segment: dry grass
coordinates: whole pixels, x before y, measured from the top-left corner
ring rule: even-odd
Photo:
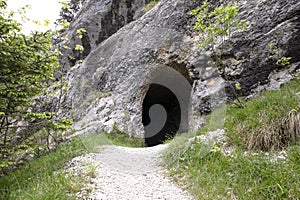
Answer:
[[[284,136],[283,137],[284,139],[289,141],[295,143],[299,140],[300,136],[300,112],[295,111],[297,110],[292,110],[285,118],[282,119],[281,123],[281,127],[280,134]]]
[[[275,150],[280,150],[285,146],[290,143],[295,143],[299,140],[300,136],[300,113],[293,109],[288,115],[282,118],[275,120],[271,120],[269,124],[265,124],[264,126],[259,127],[246,137],[245,142],[248,150],[260,150],[264,151]]]

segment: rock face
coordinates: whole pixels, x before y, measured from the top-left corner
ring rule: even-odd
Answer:
[[[257,86],[266,84],[270,82],[270,77],[274,82],[273,77],[279,81],[281,79],[286,80],[291,78],[287,71],[293,72],[300,68],[299,46],[300,48],[300,2],[295,0],[287,1],[270,1],[247,1],[240,6],[240,17],[249,23],[248,32],[236,34],[225,44],[226,48],[223,55],[222,55],[226,73],[230,80],[240,82],[243,87],[239,92],[240,95],[247,95],[251,93],[252,89],[256,88]],[[276,64],[276,60],[284,56],[292,58],[290,68],[283,69],[278,65]],[[271,52],[270,44],[272,44],[279,50],[275,53],[278,58],[274,59],[269,57],[273,55]],[[280,75],[274,76],[274,70],[279,70],[286,71],[286,73],[280,73]],[[274,83],[272,87],[276,84]]]
[[[71,48],[69,49],[60,48],[64,55],[61,59],[61,63],[65,70],[67,70],[76,63],[76,61],[83,59],[103,41],[119,30],[123,26],[140,17],[143,13],[143,7],[151,0],[86,0],[84,3],[82,8],[77,15],[74,20],[70,25],[70,27],[66,35],[67,41],[62,42],[60,46],[67,46]],[[82,28],[86,30],[81,39],[78,38],[77,30]],[[80,52],[75,50],[76,43],[84,47],[84,51]]]
[[[88,6],[84,6],[73,26],[79,27],[79,23],[90,24],[87,33],[89,47],[84,60],[82,64],[77,64],[70,69],[67,76],[70,82],[70,88],[66,97],[71,109],[70,113],[75,120],[74,128],[78,134],[90,132],[110,131],[116,128],[133,136],[145,137],[149,145],[154,145],[164,139],[169,134],[179,131],[195,130],[205,123],[202,116],[235,96],[231,86],[239,82],[243,87],[237,94],[243,96],[250,95],[260,89],[276,87],[281,83],[290,80],[292,76],[300,67],[300,2],[296,0],[260,0],[239,2],[240,8],[240,18],[249,23],[248,31],[241,33],[235,33],[225,42],[222,54],[222,63],[226,69],[220,71],[218,66],[214,67],[206,65],[213,55],[208,51],[199,50],[197,36],[191,29],[194,19],[188,12],[201,4],[200,0],[163,0],[148,12],[139,18],[139,11],[128,13],[112,19],[108,16],[118,16],[114,14],[107,14],[108,18],[99,17],[93,13],[120,13],[120,2],[129,7],[125,2],[131,2],[131,8],[136,7],[140,10],[145,1],[97,1],[89,0]],[[276,60],[270,58],[269,43],[274,43],[278,49],[278,56],[292,57],[290,66],[284,68],[276,64]],[[157,120],[165,122],[164,131],[155,136],[147,134],[147,126]],[[152,105],[163,104],[165,110],[151,110]],[[177,102],[172,95],[167,95],[170,91],[174,93],[178,100]],[[71,28],[69,35],[74,35],[75,28]],[[171,102],[172,106],[164,106],[164,102]],[[117,20],[121,16],[126,16],[121,22]],[[192,97],[187,100],[186,95]],[[114,23],[119,25],[111,27]],[[157,84],[165,87],[158,87]]]

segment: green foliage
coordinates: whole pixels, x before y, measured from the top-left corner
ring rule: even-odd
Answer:
[[[213,11],[212,9],[207,1],[204,1],[202,5],[198,9],[192,10],[191,14],[197,18],[193,28],[197,31],[202,35],[204,39],[200,44],[203,48],[206,48],[208,44],[214,45],[216,42],[218,37],[222,37],[222,41],[224,41],[226,36],[230,36],[233,31],[243,30],[247,27],[247,23],[240,21],[238,17],[238,12],[239,8],[235,5],[231,6],[224,6],[216,7]]]
[[[70,24],[71,23],[65,20],[63,20],[60,22],[60,26],[64,29],[68,29]]]
[[[26,107],[31,99],[42,92],[49,80],[53,79],[53,74],[56,67],[58,66],[57,55],[51,51],[52,46],[51,39],[52,33],[48,31],[44,33],[38,32],[32,33],[29,37],[20,32],[21,26],[13,19],[13,15],[7,15],[5,12],[5,6],[0,9],[0,57],[1,58],[0,65],[1,65],[0,72],[0,111],[5,113],[6,117],[15,114]]]
[[[143,9],[145,13],[146,12],[150,10],[157,4],[161,1],[159,0],[154,0],[150,1],[147,5],[145,5]]]
[[[68,1],[62,1],[58,2],[62,5],[62,8],[60,12],[60,17],[57,21],[59,25],[62,21],[70,22],[69,23],[73,21],[76,15],[80,9],[82,4],[86,1],[84,0],[70,0]]]
[[[71,49],[69,46],[63,45],[63,48],[66,49]]]
[[[74,124],[73,119],[67,118],[62,118],[57,121],[50,121],[48,127],[49,129],[49,127],[57,131],[62,130],[60,131],[65,131],[70,128],[73,124],[73,122]]]
[[[241,84],[239,82],[235,84],[235,87],[237,90],[241,90],[242,88]]]
[[[212,49],[213,53],[212,57],[214,60],[213,64],[214,64],[221,69],[225,68],[221,58],[223,49],[223,45],[226,39],[228,39],[233,31],[245,31],[248,25],[246,22],[242,22],[239,18],[239,7],[236,5],[222,5],[218,7],[212,8],[209,4],[207,0],[205,0],[200,7],[196,9],[191,11],[191,14],[196,17],[196,21],[193,27],[193,29],[197,31],[202,38],[202,41],[200,42],[200,46],[205,49]],[[242,88],[241,84],[237,83],[235,86],[231,86],[231,88],[237,101],[237,103],[240,107],[244,106],[238,98],[236,90],[241,90]],[[219,51],[215,50],[215,45],[218,40],[221,40]],[[223,79],[228,80],[226,73],[223,73]],[[208,65],[212,65],[212,62],[209,62]]]
[[[91,134],[83,137],[72,138],[72,140],[62,145],[56,150],[48,154],[28,163],[20,168],[20,169],[0,178],[0,199],[10,200],[11,199],[34,199],[38,200],[51,199],[75,199],[75,194],[81,190],[82,185],[86,180],[87,176],[92,175],[93,169],[89,170],[88,174],[83,174],[76,176],[67,176],[59,169],[63,169],[65,163],[75,157],[83,154],[89,152],[84,143],[88,141],[93,141],[94,148],[103,144],[102,139],[95,136],[95,134]]]
[[[77,43],[74,49],[77,51],[83,51],[84,49],[84,47],[78,44]]]
[[[276,47],[274,43],[270,43],[269,46],[270,54],[272,54],[268,57],[275,60],[276,65],[279,65],[283,67],[290,65],[290,62],[289,62],[292,58],[293,57],[288,57],[282,56],[280,55],[282,50],[281,49]]]
[[[292,139],[289,134],[279,135],[282,133],[293,132],[298,132],[299,123],[300,99],[300,79],[295,79],[282,87],[280,91],[267,91],[246,102],[242,101],[243,107],[230,104],[227,106],[226,117],[224,128],[228,137],[225,145],[217,145],[205,144],[199,140],[190,138],[197,134],[204,134],[211,130],[210,124],[197,132],[177,137],[171,142],[169,147],[163,156],[165,165],[168,169],[171,176],[181,185],[189,190],[198,199],[297,199],[300,195],[298,180],[300,172],[300,150],[299,145],[293,146],[299,142],[299,135]],[[204,33],[203,37],[207,37],[201,44],[204,48],[209,44],[215,45],[217,38],[221,36],[224,43],[225,37],[230,36],[232,31],[244,28],[246,24],[239,24],[237,12],[237,7],[232,7],[228,10],[223,6],[213,9],[209,7],[206,0],[199,9],[192,11],[193,15],[197,16],[197,21],[194,28],[201,33]],[[252,142],[258,142],[254,140],[262,139],[267,145],[265,151],[258,151],[244,152],[250,137],[254,138]],[[277,64],[284,66],[288,65],[290,58],[282,58],[278,49],[274,49],[271,44],[271,56],[276,59]],[[278,157],[279,152],[273,151],[274,140],[273,136],[276,136],[283,150],[284,157]],[[293,124],[292,129],[285,131],[283,125],[290,124],[290,119]],[[242,89],[241,85],[237,82],[235,89]],[[270,135],[270,131],[279,130],[275,135]],[[229,153],[228,146],[233,147],[233,151]],[[216,117],[210,120],[216,120]],[[254,136],[253,133],[259,133]],[[233,22],[232,26],[228,25]]]
[[[61,4],[63,9],[70,9],[70,5],[69,5],[64,1],[60,1],[59,3]]]
[[[103,133],[101,134],[92,133],[90,134],[79,136],[80,139],[85,148],[88,152],[95,153],[100,151],[99,147],[100,147],[103,145],[113,145],[112,141],[106,136],[107,135]]]
[[[77,36],[80,40],[81,39],[83,38],[83,34],[87,32],[86,31],[84,28],[81,28],[76,30]]]
[[[280,58],[276,61],[277,66],[278,65],[280,65],[284,67],[285,66],[291,65],[290,64],[290,62],[289,61],[293,58],[289,57],[286,57],[284,56]]]
[[[36,97],[44,93],[49,84],[54,81],[53,75],[59,66],[58,61],[59,51],[53,51],[52,38],[55,33],[50,31],[42,32],[34,32],[29,35],[24,35],[21,31],[21,26],[14,18],[14,13],[8,13],[6,10],[6,1],[1,0],[0,7],[0,98],[0,158],[1,164],[0,171],[4,168],[9,169],[10,164],[17,164],[16,160],[26,156],[27,152],[39,154],[40,150],[38,143],[47,143],[49,147],[52,139],[57,143],[62,137],[57,138],[57,131],[64,131],[72,125],[72,120],[58,117],[56,113],[57,109],[53,108],[51,112],[46,110],[42,111],[36,107],[37,101]],[[24,14],[26,9],[24,8],[21,14]],[[24,20],[27,17],[23,16]]]
[[[0,72],[1,76],[0,91],[0,111],[6,111],[21,106],[42,91],[48,80],[51,79],[55,68],[58,64],[56,55],[49,50],[52,48],[51,39],[51,35],[49,32],[43,33],[36,33],[30,36],[25,36],[17,32],[8,27],[7,27],[10,31],[5,34],[4,35],[5,29],[0,30],[1,35],[0,46],[1,67]],[[10,111],[14,113],[14,110]]]
[[[83,188],[83,184],[87,182],[87,177],[91,177],[95,176],[95,166],[91,164],[88,169],[84,174],[80,174],[76,176],[67,174],[63,171],[66,162],[77,156],[87,153],[95,153],[100,151],[102,145],[112,145],[111,140],[104,134],[86,134],[78,137],[74,137],[69,141],[64,142],[60,147],[53,151],[34,160],[30,161],[17,170],[14,171],[4,176],[0,176],[0,199],[7,200],[14,199],[34,199],[38,200],[51,199],[76,199],[74,195]]]

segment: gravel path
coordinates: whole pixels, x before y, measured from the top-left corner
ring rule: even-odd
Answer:
[[[193,198],[188,193],[177,186],[167,177],[163,173],[164,169],[159,166],[159,155],[168,145],[158,145],[158,146],[146,148],[131,148],[115,146],[104,146],[100,153],[96,154],[93,157],[94,164],[99,165],[95,173],[96,176],[93,180],[94,184],[93,189],[88,199],[99,200],[154,200],[158,199],[173,200],[188,200]]]

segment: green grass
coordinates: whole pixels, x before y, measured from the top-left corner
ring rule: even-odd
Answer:
[[[133,147],[139,147],[144,146],[143,140],[139,138],[130,137],[126,134],[115,129],[111,133],[95,134],[91,134],[74,137],[71,141],[67,142],[54,151],[40,157],[27,163],[23,166],[5,176],[0,177],[0,199],[6,200],[13,199],[27,200],[28,199],[40,200],[67,199],[75,199],[75,194],[83,188],[88,176],[93,176],[94,166],[91,166],[87,173],[88,174],[82,174],[78,176],[68,176],[61,170],[66,162],[77,156],[91,152],[98,152],[101,150],[101,146],[106,145],[117,145]]]
[[[112,131],[113,132],[108,133],[104,133],[104,137],[105,135],[109,141],[110,140],[112,144],[119,146],[136,147],[145,147],[145,144],[144,139],[137,137],[132,137],[128,135],[128,134],[121,131],[120,131],[115,125]]]
[[[86,153],[98,151],[98,146],[106,143],[101,136],[94,134],[90,134],[90,135],[73,138],[72,140],[64,144],[56,150],[48,154],[29,162],[17,170],[7,175],[0,178],[0,199],[6,200],[13,199],[18,199],[22,200],[29,199],[39,200],[68,199],[74,199],[74,195],[82,188],[86,179],[85,175],[76,176],[66,176],[61,170],[65,163],[75,157]],[[66,194],[72,195],[70,197]]]
[[[240,108],[233,106],[231,106],[227,109],[225,125],[229,139],[228,141],[233,145],[239,146],[241,148],[246,148],[246,144],[245,142],[249,137],[258,132],[262,134],[272,131],[277,128],[280,124],[280,120],[285,117],[291,112],[294,111],[299,112],[300,110],[299,106],[300,92],[300,79],[296,79],[284,85],[279,91],[269,91],[263,92],[256,97],[246,102],[244,102],[245,106],[244,108]]]
[[[298,199],[300,196],[300,147],[295,143],[286,143],[282,150],[287,153],[287,158],[274,161],[274,156],[278,155],[278,151],[274,151],[271,147],[265,151],[255,150],[245,153],[247,137],[258,130],[260,134],[269,134],[259,130],[267,130],[279,126],[278,122],[283,119],[291,113],[299,113],[300,85],[300,80],[296,79],[287,84],[279,91],[270,91],[261,93],[256,97],[244,103],[246,107],[240,108],[232,105],[228,105],[226,111],[226,121],[215,120],[215,116],[224,116],[224,108],[217,109],[212,115],[207,117],[208,121],[207,126],[195,133],[191,133],[175,137],[168,149],[164,152],[163,159],[163,163],[167,168],[171,177],[178,183],[194,194],[197,199]],[[224,128],[227,132],[227,145],[233,146],[236,150],[229,156],[225,156],[222,152],[224,146],[213,146],[204,144],[198,140],[188,142],[189,138],[205,133],[218,128]]]
[[[198,130],[196,134],[199,135],[204,134],[208,131],[212,131],[221,128],[225,128],[228,138],[227,142],[232,145],[235,146],[241,150],[271,150],[277,143],[282,143],[280,147],[288,144],[289,141],[265,141],[270,143],[264,146],[260,145],[250,148],[250,142],[255,142],[255,139],[261,139],[270,140],[271,136],[275,138],[279,135],[272,135],[268,134],[271,132],[275,132],[285,127],[281,127],[282,120],[285,120],[290,114],[300,113],[300,79],[295,79],[286,84],[278,91],[264,91],[251,100],[245,101],[241,100],[244,107],[237,106],[236,104],[231,103],[216,109],[211,114],[206,117],[207,122],[206,126]],[[254,141],[250,141],[251,138]]]
[[[182,143],[179,147],[178,143],[172,145],[168,151],[164,155],[165,163],[169,170],[170,175],[180,184],[190,191],[198,199],[297,199],[300,195],[300,187],[299,183],[300,173],[300,150],[299,146],[289,147],[287,151],[288,157],[286,161],[280,160],[276,162],[271,162],[269,155],[262,152],[245,155],[241,152],[237,152],[231,156],[225,156],[216,148],[211,147],[207,145],[194,143],[189,146]]]
[[[145,13],[146,12],[150,10],[157,4],[161,1],[159,0],[154,0],[150,1],[147,5],[145,5],[143,9]]]

